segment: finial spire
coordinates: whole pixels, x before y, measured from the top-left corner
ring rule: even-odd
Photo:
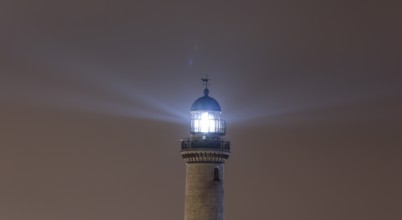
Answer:
[[[209,92],[208,87],[210,79],[209,80],[207,73],[205,77],[206,78],[201,78],[201,79],[203,83],[204,86],[205,84],[204,95],[207,96],[208,96]]]

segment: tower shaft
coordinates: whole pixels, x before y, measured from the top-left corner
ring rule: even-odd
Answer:
[[[213,140],[206,139],[204,140],[193,137],[192,139],[186,140],[182,140],[182,149],[181,154],[186,163],[186,178],[185,201],[185,216],[184,220],[224,220],[224,163],[228,158],[230,154],[230,143],[220,138]]]
[[[186,163],[186,179],[185,202],[185,215],[184,220],[224,220],[224,209],[223,202],[224,194],[223,179],[224,163]]]

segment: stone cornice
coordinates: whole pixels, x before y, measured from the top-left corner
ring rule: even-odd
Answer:
[[[196,151],[182,151],[181,154],[186,163],[223,163],[229,158],[230,152],[218,151],[198,150],[194,150]]]

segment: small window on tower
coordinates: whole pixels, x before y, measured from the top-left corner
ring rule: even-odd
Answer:
[[[219,173],[219,169],[220,168],[216,167],[214,169],[214,181],[220,181]]]

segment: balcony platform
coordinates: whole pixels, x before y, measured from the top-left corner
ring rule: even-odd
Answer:
[[[181,140],[181,151],[189,151],[208,150],[212,150],[230,152],[230,141],[225,140],[222,138],[204,138],[206,139],[200,138],[187,138]]]

